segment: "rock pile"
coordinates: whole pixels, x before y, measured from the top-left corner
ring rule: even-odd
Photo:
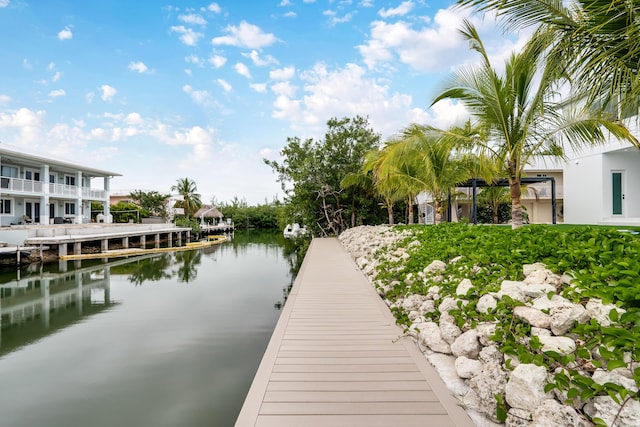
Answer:
[[[536,337],[542,352],[552,351],[562,355],[573,353],[580,344],[571,331],[577,323],[584,323],[594,320],[604,326],[611,325],[610,311],[617,310],[621,315],[623,310],[592,298],[583,304],[576,304],[559,295],[559,291],[567,286],[572,286],[570,276],[555,274],[539,263],[523,266],[524,281],[503,280],[497,292],[473,293],[474,286],[471,278],[462,279],[452,295],[444,294],[439,283],[448,264],[435,259],[416,275],[408,275],[403,281],[407,288],[420,280],[428,291],[424,294],[407,294],[392,301],[386,296],[399,282],[385,283],[377,277],[377,266],[383,261],[398,268],[411,257],[412,248],[422,245],[417,240],[398,248],[398,243],[410,236],[409,232],[398,232],[387,226],[363,226],[345,231],[339,239],[391,309],[396,309],[405,314],[409,321],[405,326],[454,394],[477,424],[491,426],[500,422],[498,415],[501,407],[507,411],[505,425],[514,427],[585,426],[593,425],[576,408],[593,418],[599,418],[610,426],[640,426],[640,402],[630,399],[623,407],[608,396],[597,396],[577,405],[568,405],[566,391],[555,389],[545,392],[545,385],[552,380],[555,372],[550,368],[529,363],[520,363],[515,357],[504,355],[490,337],[496,332],[497,322],[465,322],[461,328],[449,312],[469,303],[466,295],[473,294],[477,300],[476,309],[478,313],[485,313],[496,308],[500,300],[508,297],[521,303],[513,309],[512,316],[531,326],[530,338]],[[638,391],[630,369],[620,368],[612,371],[596,369],[584,373],[598,384],[612,383],[621,385],[634,393]],[[455,257],[447,263],[455,263],[461,257]]]

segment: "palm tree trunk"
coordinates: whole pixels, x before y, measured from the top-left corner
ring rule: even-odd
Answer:
[[[393,206],[393,204],[389,202],[385,205],[387,206],[388,216],[389,225],[394,225]]]
[[[512,229],[520,228],[523,224],[523,221],[521,199],[521,188],[520,181],[514,177],[510,177],[509,181],[510,189],[510,194],[512,205]]]
[[[408,202],[408,224],[414,224],[414,219],[413,202],[413,198],[414,197],[410,196]]]

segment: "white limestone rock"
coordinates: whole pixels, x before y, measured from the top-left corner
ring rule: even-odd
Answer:
[[[551,323],[551,318],[550,316],[535,308],[527,306],[518,306],[514,308],[513,312],[516,317],[524,321],[532,326],[540,328],[549,328]]]
[[[554,351],[562,355],[566,355],[574,352],[576,348],[576,344],[574,340],[568,337],[564,337],[548,336],[541,335],[537,337],[542,345],[541,349],[543,352],[548,351]]]
[[[433,260],[428,266],[423,269],[424,274],[428,275],[437,272],[441,272],[445,270],[447,265],[447,264],[443,262],[438,260]]]
[[[443,312],[440,317],[439,321],[439,325],[442,337],[447,343],[451,345],[462,333],[461,329],[457,326],[453,317],[446,312]]]
[[[507,414],[507,418],[505,421],[505,427],[529,427],[532,419],[532,414],[528,411],[517,408],[510,408]]]
[[[563,405],[553,399],[546,399],[536,409],[533,414],[533,420],[529,427],[590,427],[593,425],[583,417],[577,413],[575,409],[569,406]]]
[[[479,299],[476,305],[476,310],[481,313],[487,313],[491,310],[495,309],[497,306],[497,301],[493,296],[489,294],[485,294]]]
[[[440,331],[440,327],[434,322],[428,322],[424,324],[423,323],[424,327],[419,334],[419,340],[423,345],[429,347],[433,351],[440,353],[450,354],[451,352],[450,346],[443,338]]]
[[[456,358],[450,355],[435,353],[431,353],[426,356],[428,360],[435,369],[449,390],[454,396],[459,397],[465,396],[469,391],[469,387],[462,378],[459,377],[456,371],[455,364]]]
[[[476,329],[478,336],[479,343],[483,346],[488,346],[494,343],[491,341],[490,337],[495,334],[497,323],[495,322],[482,322],[476,325]]]
[[[460,378],[468,379],[481,372],[482,368],[482,363],[477,360],[468,358],[464,356],[460,356],[455,359],[455,367],[457,374]]]
[[[519,364],[511,373],[505,388],[505,394],[506,402],[512,407],[525,410],[531,413],[539,406],[541,402],[552,397],[550,394],[544,392],[544,388],[547,378],[547,371],[545,367],[532,364]]]
[[[496,417],[497,402],[495,396],[496,394],[504,396],[507,379],[507,375],[500,365],[495,363],[484,363],[482,369],[479,373],[468,380],[469,387],[474,391],[477,396],[479,406],[478,410],[494,421],[499,421]]]
[[[450,310],[456,309],[458,308],[457,301],[459,301],[451,297],[445,297],[439,305],[438,310],[442,313],[448,312]]]
[[[529,284],[523,287],[523,291],[526,297],[533,298],[537,298],[541,296],[549,294],[551,292],[556,292],[556,288],[552,285],[544,283],[536,284]]]
[[[541,263],[537,262],[539,263],[528,264],[524,264],[522,268],[523,268],[523,275],[526,277],[537,271],[544,270],[542,271],[546,270],[546,265],[543,263]]]
[[[572,307],[575,305],[566,298],[553,294],[550,299],[547,295],[543,295],[535,299],[531,302],[531,306],[540,310],[546,310],[550,312],[555,308],[560,307]]]
[[[586,304],[585,308],[590,317],[594,319],[602,326],[610,326],[612,323],[609,317],[611,310],[617,310],[619,315],[620,315],[627,311],[612,304],[603,304],[600,299],[590,299]]]
[[[472,359],[477,359],[481,348],[478,338],[477,332],[474,328],[463,333],[458,337],[456,339],[450,347],[453,354],[458,357],[463,356]]]
[[[456,289],[456,295],[459,296],[466,296],[469,291],[470,290],[474,288],[473,284],[472,283],[469,279],[465,278],[459,284]]]
[[[576,304],[571,304],[569,305],[565,305],[552,308],[550,313],[551,317],[551,323],[550,328],[554,335],[565,335],[573,328],[576,323],[587,323],[589,316],[586,310],[582,305]]]
[[[497,364],[499,365],[503,363],[504,357],[500,351],[497,345],[493,344],[483,348],[480,352],[478,357],[480,361],[486,364]]]
[[[638,388],[634,380],[624,375],[622,375],[618,372],[611,371],[607,371],[602,369],[598,369],[593,372],[592,379],[597,383],[603,385],[608,382],[614,383],[623,387],[634,393],[638,391]]]
[[[519,301],[525,302],[526,298],[523,289],[526,283],[518,281],[505,280],[501,284],[499,292],[498,291],[497,296],[501,300],[505,295]]]
[[[433,300],[426,300],[420,305],[419,310],[419,312],[423,314],[427,313],[431,313],[435,311],[435,304]]]
[[[531,330],[530,335],[533,336],[539,336],[543,335],[545,336],[549,336],[551,335],[551,331],[547,329],[543,328],[532,327]]]
[[[596,417],[602,419],[607,426],[612,426],[614,419],[616,420],[615,427],[636,427],[640,426],[640,402],[636,400],[629,400],[620,411],[621,404],[616,403],[610,396],[596,396],[584,406],[585,413],[592,417]]]

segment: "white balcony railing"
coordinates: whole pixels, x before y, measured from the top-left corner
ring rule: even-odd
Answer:
[[[48,192],[49,196],[58,197],[74,198],[79,196],[79,190],[81,190],[81,197],[85,199],[104,200],[107,196],[107,192],[104,190],[60,184],[46,184],[40,181],[28,180],[20,179],[16,178],[0,177],[0,188],[3,192],[20,195],[45,195],[45,185],[48,185]]]

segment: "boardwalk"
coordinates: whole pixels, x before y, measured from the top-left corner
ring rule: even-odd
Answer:
[[[406,338],[395,341],[402,333],[388,309],[336,239],[314,239],[282,313],[236,423],[236,427],[254,426],[301,427],[321,426],[348,427],[473,426],[472,422],[447,391],[441,380],[411,340]]]

